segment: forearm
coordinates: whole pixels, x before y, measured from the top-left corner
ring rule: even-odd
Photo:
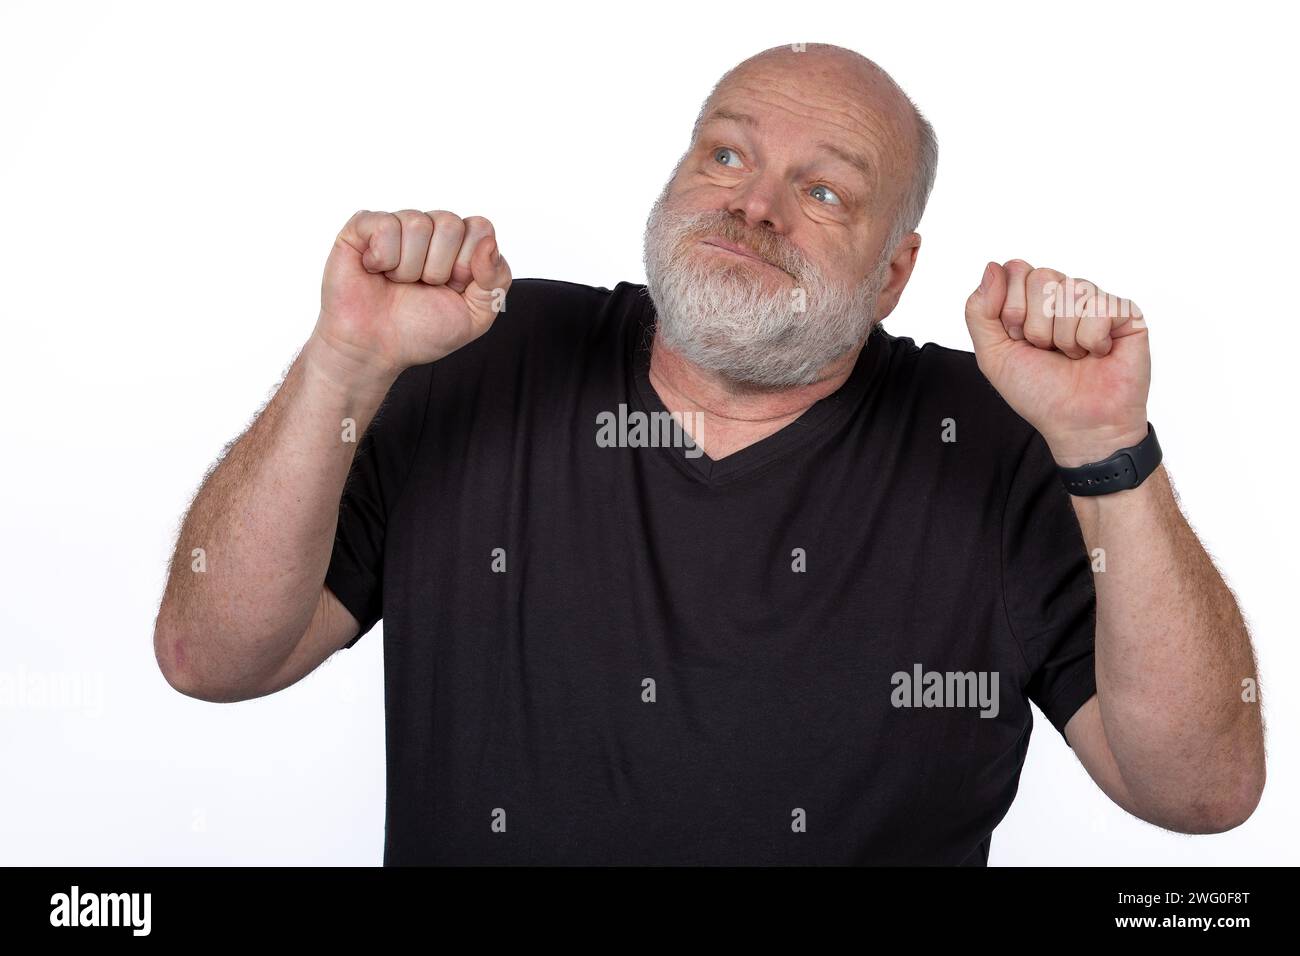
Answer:
[[[355,420],[355,437],[359,438],[379,407],[393,378],[386,375],[363,375],[313,335],[298,355],[273,398],[207,477],[182,524],[155,630],[155,649],[161,669],[175,686],[188,688],[240,686],[272,672],[286,658],[312,618],[328,566],[342,492],[357,443],[344,440],[344,419]]]
[[[1179,509],[1166,470],[1161,466],[1137,488],[1109,495],[1072,498],[1089,553],[1093,556],[1097,599],[1096,646],[1097,697],[1106,738],[1129,793],[1148,819],[1177,822],[1231,816],[1224,807],[1253,806],[1263,782],[1264,764],[1262,726],[1257,695],[1243,698],[1247,678],[1253,688],[1257,673],[1249,635],[1234,598]]]

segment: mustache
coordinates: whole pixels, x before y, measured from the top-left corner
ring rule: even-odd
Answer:
[[[806,273],[807,261],[800,251],[781,236],[760,230],[749,230],[731,214],[710,211],[678,216],[678,227],[682,234],[684,242],[695,242],[710,236],[717,236],[742,248],[796,278]]]

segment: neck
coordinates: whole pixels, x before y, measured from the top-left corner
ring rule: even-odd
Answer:
[[[711,460],[719,460],[769,436],[797,419],[815,403],[837,391],[850,377],[862,345],[825,367],[813,383],[787,388],[764,388],[737,382],[715,372],[701,368],[664,346],[657,333],[652,344],[649,380],[668,412],[681,413],[683,422],[702,422],[702,435],[692,434],[692,438]]]

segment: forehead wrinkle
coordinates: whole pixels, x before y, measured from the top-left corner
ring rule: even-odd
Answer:
[[[833,143],[825,141],[820,141],[816,144],[824,150],[855,169],[869,180],[873,179],[873,168],[867,160],[859,154],[845,150]]]
[[[880,157],[898,153],[907,140],[906,134],[888,113],[837,97],[814,98],[804,102],[777,88],[762,91],[768,96],[756,97],[763,105],[773,107],[788,114],[799,122],[811,122],[843,136],[851,143],[858,139],[865,140],[871,152]],[[719,112],[745,115],[743,105],[729,105],[718,106],[711,116]],[[735,94],[732,90],[727,90],[729,102]]]
[[[827,140],[819,140],[816,145],[858,171],[870,181],[874,175],[874,167],[866,158],[851,149],[847,149]],[[755,129],[761,125],[755,117],[749,114],[725,108],[717,108],[704,118],[702,126],[712,122],[724,120],[738,123]]]
[[[729,120],[750,126],[757,126],[758,122],[756,118],[749,114],[725,108],[717,108],[710,112],[704,119],[700,125],[716,120]]]
[[[894,100],[889,91],[875,84],[854,84],[848,96],[834,92],[824,93],[819,90],[799,91],[800,97],[791,92],[792,81],[812,79],[806,73],[782,79],[742,75],[730,81],[717,99],[730,101],[738,95],[748,96],[802,118],[817,118],[851,135],[860,135],[875,128],[884,128],[898,133],[902,124],[886,104],[866,101]],[[818,78],[822,84],[833,89],[845,87],[843,77],[825,75]],[[743,101],[735,106],[737,112],[744,112]]]
[[[826,105],[821,107],[803,102],[777,89],[764,90],[773,98],[757,97],[764,107],[773,107],[790,115],[797,122],[812,122],[840,135],[841,139],[846,141],[844,146],[824,140],[817,144],[836,154],[862,173],[877,194],[883,184],[888,157],[898,157],[900,137],[895,136],[884,115],[854,103],[845,104],[832,97],[825,98]],[[728,102],[722,103],[707,113],[701,127],[714,120],[730,120],[746,126],[759,126],[758,120],[739,105],[732,105],[732,98],[738,92],[734,88],[725,92]],[[846,146],[859,141],[865,142],[867,155],[854,157],[855,150]],[[846,120],[820,114],[847,114]]]

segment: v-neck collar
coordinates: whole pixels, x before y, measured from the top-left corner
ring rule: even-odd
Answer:
[[[661,447],[649,450],[668,456],[679,469],[698,480],[711,484],[722,484],[738,478],[803,447],[832,426],[844,420],[856,406],[885,360],[888,333],[877,325],[868,337],[849,377],[839,389],[816,402],[795,420],[768,436],[718,460],[714,460],[702,452],[694,457],[688,457],[683,448]],[[649,371],[656,316],[653,302],[645,286],[639,286],[634,295],[634,328],[628,338],[630,351],[628,366],[632,381],[629,393],[642,411],[649,413],[668,412],[650,380]]]

